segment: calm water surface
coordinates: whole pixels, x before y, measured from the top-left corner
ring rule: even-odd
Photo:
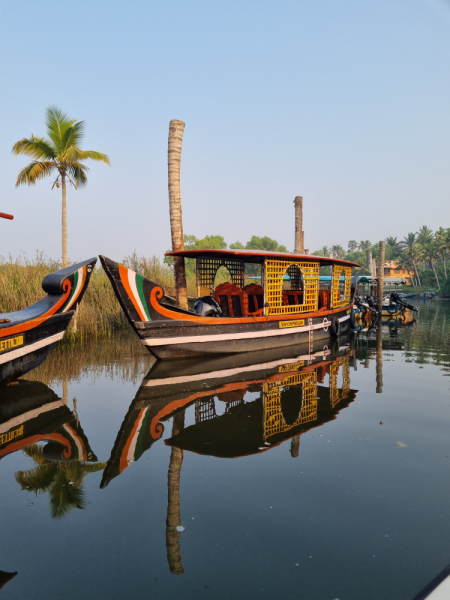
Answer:
[[[450,302],[436,301],[421,305],[418,323],[364,332],[335,344],[207,361],[155,364],[137,340],[118,341],[64,353],[55,349],[49,359],[19,384],[0,390],[0,523],[2,538],[0,585],[3,599],[123,599],[128,598],[233,599],[274,598],[320,600],[366,600],[411,599],[450,562]]]

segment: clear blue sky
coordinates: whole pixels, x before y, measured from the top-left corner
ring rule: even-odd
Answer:
[[[312,250],[337,243],[346,247],[349,239],[378,241],[389,235],[401,237],[422,225],[450,227],[450,4],[447,0],[214,1],[88,1],[66,2],[1,0],[0,5],[0,158],[0,211],[14,213],[14,222],[0,220],[0,255],[26,253],[31,257],[37,249],[56,259],[61,255],[60,190],[51,191],[50,179],[30,188],[14,188],[15,179],[27,158],[11,156],[11,147],[19,138],[45,134],[44,113],[48,105],[57,105],[76,119],[87,121],[85,148],[108,153],[113,166],[92,163],[88,187],[80,191],[68,190],[69,255],[74,261],[102,253],[119,260],[132,252],[161,255],[171,246],[167,186],[167,141],[169,121],[174,118],[185,121],[181,182],[185,234],[223,234],[227,242],[246,241],[253,235],[268,235],[292,249],[294,244],[294,196],[304,196],[305,246]]]

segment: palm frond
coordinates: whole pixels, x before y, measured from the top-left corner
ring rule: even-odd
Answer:
[[[84,136],[84,121],[74,122],[63,132],[61,139],[61,143],[64,150],[62,151],[66,151],[73,146],[77,146],[82,140]]]
[[[110,161],[109,157],[105,154],[95,151],[85,151],[86,158],[91,159],[97,161],[103,162],[109,165],[111,164]]]
[[[72,120],[56,106],[47,107],[46,116],[46,123],[48,135],[54,144],[59,154],[64,150],[63,139],[65,132],[73,126],[76,121]]]
[[[30,492],[41,493],[48,491],[52,485],[57,474],[58,468],[57,464],[53,463],[46,463],[48,464],[39,465],[34,468],[27,471],[16,471],[15,476],[16,482],[20,485],[22,490],[25,490]]]
[[[86,173],[89,169],[88,167],[82,164],[77,162],[71,164],[68,170],[69,174],[74,181],[77,187],[82,187],[86,185],[88,180]]]
[[[16,187],[19,187],[21,185],[35,185],[38,180],[42,179],[51,174],[51,173],[56,167],[55,163],[47,161],[34,161],[22,169],[19,173],[16,182]]]
[[[40,160],[44,159],[48,160],[55,159],[56,155],[55,148],[51,146],[51,143],[43,138],[38,138],[32,135],[31,138],[24,138],[15,143],[12,148],[12,153],[16,155],[22,154],[30,156],[36,160]]]

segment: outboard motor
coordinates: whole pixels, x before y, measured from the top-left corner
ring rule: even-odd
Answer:
[[[203,317],[222,317],[222,311],[220,306],[216,299],[211,296],[205,296],[197,299],[195,303],[194,312],[199,315]]]
[[[398,293],[393,292],[390,296],[390,302],[402,306],[411,310],[415,312],[419,312],[417,307],[406,302],[402,299]]]

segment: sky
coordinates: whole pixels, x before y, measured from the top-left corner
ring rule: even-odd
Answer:
[[[0,211],[14,214],[14,221],[0,220],[0,256],[33,256],[39,251],[55,259],[61,257],[61,190],[51,190],[52,178],[33,186],[14,188],[17,175],[30,159],[10,154],[13,143],[24,137],[45,135],[45,109],[53,104],[87,125],[83,148],[107,153],[112,166],[91,162],[88,187],[80,190],[68,189],[68,235],[70,259],[77,262],[102,253],[119,261],[132,253],[162,256],[171,246],[167,181],[167,146],[169,121],[178,118],[186,123],[182,150],[181,183],[184,233],[199,236],[222,234],[228,244],[238,241],[245,244],[253,235],[272,237],[292,250],[294,246],[294,196],[304,197],[305,247],[312,251],[338,243],[346,249],[349,239],[378,241],[388,236],[401,237],[425,224],[433,229],[450,226],[450,0],[301,0],[153,1],[78,0],[74,3],[39,0],[0,0]]]

